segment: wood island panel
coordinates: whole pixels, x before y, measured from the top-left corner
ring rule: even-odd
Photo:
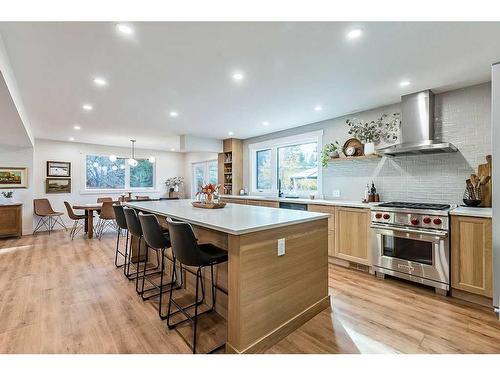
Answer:
[[[327,242],[328,238],[327,219],[237,236],[229,235],[229,272],[228,341],[226,347],[228,352],[245,353],[261,352],[280,340],[306,321],[330,305],[328,293],[328,263]],[[280,257],[277,256],[277,242],[278,238],[285,238],[286,254]]]

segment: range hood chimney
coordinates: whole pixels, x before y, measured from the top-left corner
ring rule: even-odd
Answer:
[[[401,142],[402,143],[376,150],[380,154],[394,156],[413,154],[447,153],[459,151],[453,144],[434,141],[434,95],[431,90],[426,90],[419,92],[402,96],[402,114],[401,137]]]

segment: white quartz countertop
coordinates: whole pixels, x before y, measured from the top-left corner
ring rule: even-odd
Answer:
[[[306,222],[328,218],[329,214],[316,213],[312,212],[244,205],[232,204],[227,204],[223,209],[206,209],[193,207],[190,199],[183,199],[179,200],[150,201],[127,203],[127,206],[148,212],[181,220],[200,226],[208,228],[229,234],[238,235]]]
[[[244,196],[236,195],[221,195],[221,198],[245,199],[270,201],[285,202],[295,203],[327,205],[347,207],[364,208],[370,208],[377,205],[382,202],[372,203],[365,203],[358,201],[331,200],[321,199],[294,198],[288,198],[270,197],[262,196],[242,195]]]
[[[450,212],[451,215],[466,216],[475,217],[492,218],[492,208],[476,207],[463,207],[461,206],[454,209]]]

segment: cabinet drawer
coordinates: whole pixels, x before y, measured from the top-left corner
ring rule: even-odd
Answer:
[[[221,198],[222,201],[226,203],[239,204],[247,204],[247,200],[243,199],[231,198]]]

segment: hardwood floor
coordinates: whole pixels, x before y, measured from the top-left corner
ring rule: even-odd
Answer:
[[[58,231],[49,236],[44,234],[0,241],[0,353],[189,353],[189,348],[178,333],[167,329],[165,323],[159,319],[153,301],[144,302],[136,295],[133,283],[127,281],[113,263],[115,236],[104,235],[102,241],[85,239],[80,235],[71,242],[66,232]],[[434,294],[432,290],[397,280],[379,280],[368,274],[331,265],[329,271],[333,311],[324,311],[283,340],[269,349],[267,353],[500,353],[500,324],[492,311],[450,297],[446,298]]]

